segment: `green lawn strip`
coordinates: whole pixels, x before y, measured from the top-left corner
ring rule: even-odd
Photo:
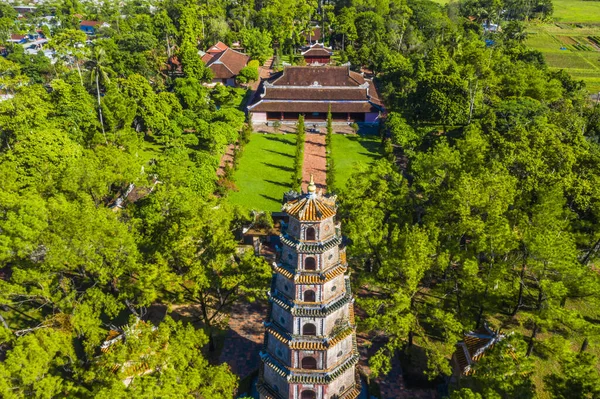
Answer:
[[[284,192],[290,190],[294,159],[296,135],[286,134],[266,134],[254,133],[245,148],[237,170],[234,175],[234,180],[238,191],[233,191],[228,194],[228,200],[233,204],[239,205],[247,209],[253,209],[269,211],[279,211]]]
[[[332,138],[332,157],[334,162],[336,177],[335,175],[336,189],[340,189],[344,188],[349,178],[354,171],[357,163],[368,164],[372,163],[382,157],[380,137],[376,134],[360,135],[346,135],[333,133]]]

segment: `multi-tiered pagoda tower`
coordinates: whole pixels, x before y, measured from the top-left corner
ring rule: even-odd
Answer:
[[[266,325],[264,348],[261,352],[262,363],[257,386],[262,399],[345,399],[356,398],[360,392],[360,381],[355,368],[359,358],[356,344],[353,302],[347,270],[345,248],[341,248],[342,239],[339,224],[335,223],[336,209],[336,197],[317,194],[312,177],[306,194],[296,195],[283,205],[283,211],[289,215],[289,222],[282,227],[281,237],[282,249],[273,265],[274,272],[269,297],[270,304]]]

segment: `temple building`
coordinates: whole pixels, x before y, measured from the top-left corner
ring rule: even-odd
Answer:
[[[326,65],[330,63],[333,53],[331,48],[324,47],[324,44],[319,43],[315,43],[302,52],[302,55],[307,65]]]
[[[269,297],[269,305],[263,349],[260,354],[262,360],[257,386],[261,399],[355,399],[360,393],[360,380],[355,367],[359,359],[355,335],[354,302],[351,292],[349,278],[346,274],[347,268],[345,249],[341,247],[342,241],[340,225],[336,223],[336,197],[323,195],[317,192],[312,176],[306,194],[288,193],[288,200],[281,209],[289,216],[288,224],[282,225],[281,237],[282,248],[273,267],[274,272]]]
[[[232,49],[224,43],[219,41],[204,53],[200,51],[200,54],[207,67],[212,70],[213,76],[212,85],[219,83],[228,86],[235,86],[235,79],[240,72],[247,64],[249,60],[249,56],[247,55]]]
[[[329,108],[331,107],[333,122],[378,123],[384,108],[373,82],[359,73],[350,70],[349,66],[291,66],[265,80],[262,81],[248,108],[254,123],[270,123],[277,121],[295,123],[299,115],[303,114],[307,123],[325,122]]]

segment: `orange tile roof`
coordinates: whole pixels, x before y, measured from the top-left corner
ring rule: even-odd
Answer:
[[[320,221],[334,216],[336,212],[335,197],[331,197],[327,198],[319,195],[315,196],[308,195],[289,202],[283,205],[283,211],[301,221]]]

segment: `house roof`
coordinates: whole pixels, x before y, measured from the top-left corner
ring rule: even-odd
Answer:
[[[285,86],[318,86],[355,87],[365,83],[365,79],[359,73],[352,71],[346,66],[291,66],[285,68],[282,72],[274,76],[271,81],[274,85]]]
[[[94,27],[100,25],[102,25],[102,22],[99,21],[95,21],[83,20],[80,22],[80,26],[87,26]]]
[[[230,48],[224,43],[220,41],[218,41],[218,42],[209,48],[206,52],[211,54],[215,54],[220,53]]]
[[[301,53],[305,57],[330,57],[333,53],[330,48],[326,48],[323,44],[317,43],[315,43],[307,50]]]
[[[11,33],[10,40],[13,41],[19,41],[24,39],[28,36],[27,35],[13,34],[12,35]]]
[[[248,109],[253,112],[328,112],[331,105],[331,112],[342,112],[359,113],[378,112],[382,106],[379,96],[373,83],[358,73],[352,71],[347,67],[319,66],[309,66],[305,67],[288,67],[282,72],[267,80],[263,80]]]
[[[213,72],[214,78],[219,79],[225,79],[232,78],[238,75],[241,69],[245,67],[249,59],[249,56],[228,48],[227,49],[217,54],[211,54],[207,53],[202,59]]]

